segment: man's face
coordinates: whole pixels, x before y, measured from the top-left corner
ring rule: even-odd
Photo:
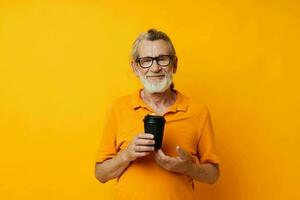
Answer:
[[[176,72],[177,66],[177,59],[175,58],[170,59],[170,64],[166,66],[162,66],[157,63],[154,59],[151,67],[145,68],[141,67],[139,64],[132,60],[132,66],[135,73],[139,78],[144,86],[144,89],[148,90],[148,92],[152,93],[159,92],[157,93],[163,92],[168,89],[172,82],[172,74]],[[170,46],[167,41],[161,40],[152,41],[144,40],[140,42],[138,49],[138,58],[151,57],[158,57],[164,55],[172,55],[172,51]],[[164,63],[163,57],[159,62]]]

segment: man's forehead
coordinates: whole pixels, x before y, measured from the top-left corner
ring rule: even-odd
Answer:
[[[147,40],[142,40],[139,45],[138,50],[139,54],[141,57],[148,56],[154,56],[170,54],[172,51],[170,46],[169,43],[163,40],[157,40],[153,41]]]

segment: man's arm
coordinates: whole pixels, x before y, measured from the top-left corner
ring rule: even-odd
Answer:
[[[187,167],[184,173],[186,175],[200,182],[204,182],[207,183],[212,184],[216,182],[219,176],[219,166],[216,164],[209,163],[205,163],[203,164],[193,164],[187,165]]]
[[[119,177],[122,173],[129,165],[131,161],[127,159],[124,153],[126,153],[123,151],[121,152],[120,152],[114,157],[103,162],[95,164],[95,175],[98,180],[102,183],[104,183],[111,179],[113,179]]]
[[[119,177],[123,172],[129,166],[130,162],[135,160],[138,158],[143,157],[149,155],[153,150],[154,152],[154,135],[150,134],[143,133],[138,135],[131,141],[127,148],[122,151],[121,151],[114,157],[105,161],[100,163],[96,163],[95,168],[95,175],[98,180],[102,183],[104,183],[111,179],[113,179]]]

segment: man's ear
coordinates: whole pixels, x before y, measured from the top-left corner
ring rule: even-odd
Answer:
[[[178,59],[176,55],[174,58],[173,65],[173,73],[175,74],[177,70]]]
[[[137,76],[138,78],[139,74],[137,70],[136,62],[133,60],[131,60],[131,66],[133,71],[136,77]]]

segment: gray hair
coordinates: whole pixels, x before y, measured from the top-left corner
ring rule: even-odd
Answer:
[[[138,58],[138,47],[141,41],[143,40],[147,40],[154,41],[162,39],[162,40],[166,41],[170,45],[172,53],[172,55],[176,56],[175,48],[174,47],[168,35],[161,31],[159,31],[155,29],[150,29],[146,32],[144,32],[140,34],[134,42],[132,46],[131,55],[132,59],[135,60]]]

